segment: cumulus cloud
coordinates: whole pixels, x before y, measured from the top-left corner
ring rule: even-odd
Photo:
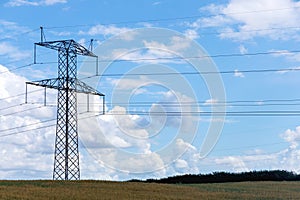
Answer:
[[[0,121],[1,127],[0,133],[1,155],[0,170],[7,172],[0,175],[2,179],[9,179],[48,178],[50,177],[53,160],[53,145],[55,133],[55,126],[50,126],[53,121],[50,121],[46,123],[41,123],[42,120],[53,118],[55,113],[52,107],[42,107],[35,105],[24,105],[24,95],[18,95],[24,93],[25,83],[27,79],[21,76],[16,75],[8,71],[6,67],[0,65],[0,72],[2,72],[0,81],[1,101],[1,110]],[[34,92],[30,93],[31,97],[37,101],[35,102],[42,102],[43,94]],[[43,125],[47,127],[40,129]],[[12,89],[12,84],[14,88]]]
[[[148,132],[144,129],[136,126],[135,121],[136,117],[131,115],[125,115],[125,109],[121,107],[115,107],[104,116],[99,117],[97,120],[93,120],[89,119],[80,123],[80,137],[88,153],[101,165],[112,170],[111,175],[137,174],[150,173],[156,173],[159,169],[163,169],[164,164],[159,155],[151,151],[151,144],[148,137]],[[87,124],[88,120],[90,123]]]
[[[158,141],[148,137],[152,134],[147,127],[137,126],[137,122],[142,116],[128,114],[126,109],[120,106],[107,111],[107,115],[95,117],[91,112],[79,116],[79,122],[81,145],[81,160],[82,178],[96,178],[108,180],[121,180],[135,178],[148,178],[187,173],[200,173],[205,165],[202,161],[197,147],[179,136],[172,140],[172,145],[167,147],[169,151],[161,152],[153,147]],[[6,137],[0,137],[1,150],[0,177],[4,179],[50,178],[52,173],[55,132],[55,126],[39,129],[42,125],[50,125],[56,121],[40,124],[41,120],[55,118],[55,108],[37,108],[35,112],[19,112],[25,109],[22,105],[0,111],[1,134],[14,134]],[[300,156],[299,146],[300,134],[300,128],[298,127],[293,130],[289,129],[280,135],[290,146],[278,152],[267,154],[263,151],[254,151],[253,155],[243,155],[235,156],[231,155],[206,158],[210,164],[223,171],[239,171],[263,169],[282,169],[300,172],[298,165]],[[24,103],[23,97],[7,98],[24,92],[24,85],[27,79],[7,71],[6,67],[0,66],[0,72],[6,72],[1,75],[0,83],[1,99],[1,109]],[[162,101],[191,102],[188,97],[171,91],[162,93]],[[43,93],[30,93],[30,100],[43,101]],[[7,132],[2,130],[12,128],[19,126],[28,126]],[[100,99],[93,99],[95,105],[101,105]],[[206,102],[213,104],[217,100],[211,99]],[[50,98],[54,101],[56,95],[52,94]],[[29,108],[34,108],[34,105],[23,105]],[[167,125],[172,126],[171,121],[166,120]],[[17,114],[9,115],[5,114],[17,112]],[[11,85],[14,85],[14,90],[11,90]],[[28,129],[32,131],[21,132]],[[79,97],[79,103],[83,100]],[[91,118],[80,119],[89,116]],[[89,109],[96,109],[96,106]],[[190,127],[187,123],[185,127]]]
[[[242,158],[237,157],[233,156],[229,156],[222,158],[218,158],[215,160],[216,164],[220,165],[224,165],[223,164],[231,166],[233,171],[238,172],[249,171],[249,170],[246,166],[246,165],[242,159]]]
[[[214,27],[218,28],[220,32],[219,36],[222,38],[226,38],[238,40],[247,40],[256,37],[267,37],[275,40],[282,39],[284,40],[289,39],[299,39],[298,34],[298,30],[293,28],[298,26],[298,22],[300,18],[299,9],[300,4],[298,1],[286,0],[264,0],[258,1],[236,0],[231,0],[228,4],[220,5],[216,5],[212,4],[208,6],[201,8],[201,11],[209,11],[213,16],[201,18],[189,25],[195,28],[210,27]]]
[[[296,130],[288,129],[283,133],[279,136],[285,140],[289,146],[286,148],[284,148],[276,152],[267,153],[260,149],[253,149],[250,156],[250,151],[247,151],[248,153],[244,155],[238,155],[234,156],[232,155],[214,158],[210,158],[210,164],[214,163],[217,164],[218,171],[227,171],[236,172],[256,170],[262,170],[271,169],[269,170],[278,169],[292,171],[297,172],[295,173],[300,173],[300,168],[298,164],[300,161],[300,152],[299,148],[300,136],[300,128],[299,126],[294,129]]]
[[[290,143],[290,148],[292,149],[296,149],[298,147],[300,140],[300,126],[299,126],[294,130],[289,129],[284,132],[281,136],[284,140]]]

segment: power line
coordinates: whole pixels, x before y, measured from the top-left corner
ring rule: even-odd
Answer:
[[[1,115],[0,114],[0,118],[2,116],[3,117],[4,116],[8,116],[12,115],[26,112],[38,109],[44,106],[38,106],[40,107],[36,107],[27,109],[21,111],[17,111],[12,113]]]
[[[20,104],[14,105],[7,107],[0,108],[0,111],[5,110],[12,108],[18,107],[23,105],[26,103],[22,103]]]
[[[6,40],[6,39],[19,36],[23,35],[27,35],[28,34],[39,30],[39,28],[35,29],[34,29],[27,31],[25,31],[21,33],[13,34],[8,37],[4,38],[6,37],[0,39],[0,41]]]
[[[0,132],[5,132],[13,130],[18,129],[29,127],[31,126],[40,124],[45,123],[52,121],[56,121],[56,117],[55,119],[51,119],[38,122],[29,124],[16,127],[5,129],[0,130]],[[34,130],[33,128],[32,130]]]
[[[171,60],[183,60],[194,59],[213,58],[240,57],[249,56],[270,55],[274,54],[278,55],[298,53],[300,53],[300,50],[291,50],[287,52],[285,51],[274,51],[262,52],[246,53],[242,54],[238,53],[222,54],[209,55],[197,56],[179,57],[181,56],[169,57],[164,57],[148,58],[126,59],[104,60],[98,60],[99,63],[122,62],[131,62],[148,61]],[[290,68],[286,69],[282,68],[283,69],[263,69],[247,70],[237,71],[239,72],[247,73],[272,72],[278,72],[295,71],[299,71],[300,69],[296,68]],[[57,61],[48,61],[50,62],[46,62],[32,63],[28,64],[17,67],[0,72],[0,74],[2,74],[14,71],[32,66],[36,64],[42,65],[51,64],[57,64]],[[228,70],[230,71],[212,72],[201,72],[202,75],[203,74],[209,74],[222,73],[224,74],[233,73],[237,72],[234,70]],[[178,74],[176,73],[147,73],[143,74],[140,75],[167,75]],[[100,76],[121,76],[124,74],[108,74],[106,75],[104,74]],[[200,72],[182,72],[182,74],[187,74],[185,75],[194,74],[199,74]],[[77,61],[80,62],[89,62],[94,63],[97,61]],[[84,77],[83,79],[87,78],[91,78],[89,77]],[[139,74],[135,74],[133,75],[137,75]]]
[[[208,102],[207,100],[203,101],[186,101],[182,102],[160,101],[145,101],[123,102],[106,102],[106,105],[135,106],[136,107],[150,106],[154,104],[158,104],[162,105],[166,107],[171,107],[196,106],[203,107],[224,106],[228,107],[233,106],[255,106],[259,107],[268,106],[295,106],[300,105],[300,98],[295,98],[291,99],[269,99],[259,100],[261,99],[253,100],[231,100],[221,101],[217,100],[212,102]],[[4,110],[15,107],[24,105],[26,103],[22,103],[20,104],[0,108],[0,110]],[[22,93],[17,95],[0,99],[1,100],[18,97],[19,96],[24,95],[24,93]],[[55,102],[48,102],[46,106],[56,106]],[[102,103],[91,102],[88,104],[96,105],[102,105]],[[28,104],[38,104],[42,105],[44,103],[42,102],[34,102],[32,103],[27,103]],[[88,103],[78,103],[78,106],[85,105]],[[30,93],[41,91],[41,89],[29,92]]]
[[[172,21],[183,20],[199,18],[204,17],[212,17],[228,15],[236,15],[249,14],[256,13],[267,12],[282,11],[291,9],[300,8],[300,7],[290,7],[273,9],[269,9],[255,10],[244,12],[234,12],[223,14],[225,13],[217,14],[205,15],[201,15],[185,16],[181,17],[161,18],[153,19],[139,20],[123,21],[107,23],[101,23],[100,25],[106,26],[108,25],[112,25],[131,24],[143,23],[152,22],[157,22]],[[86,27],[90,27],[95,26],[100,24],[88,24],[90,25],[84,24],[78,24],[76,25],[54,26],[50,27],[44,27],[44,29],[58,29],[67,28]]]
[[[123,74],[125,73],[104,74],[88,76],[81,78],[81,80],[87,79],[95,77],[111,77],[128,76],[160,76],[179,75],[197,75],[216,74],[234,74],[238,72],[241,73],[259,73],[278,72],[283,72],[300,71],[300,68],[283,68],[279,69],[263,69],[243,70],[238,70],[218,71],[207,71],[201,72],[197,71],[191,72],[167,72],[147,73],[137,73]]]
[[[192,56],[180,57],[182,56],[166,57],[147,58],[127,59],[113,59],[115,60],[109,59],[99,59],[98,63],[102,63],[119,62],[129,62],[148,61],[167,60],[182,60],[195,59],[212,58],[231,57],[237,57],[252,56],[267,55],[271,55],[275,54],[278,55],[287,54],[300,53],[300,50],[291,50],[289,51],[273,51],[263,52],[243,53],[244,54],[239,53],[219,54],[212,55]],[[96,62],[94,61],[83,61],[86,62]]]
[[[18,129],[24,128],[35,125],[46,123],[53,121],[54,121],[58,120],[56,118],[54,119],[50,119],[42,121],[29,124],[16,127],[8,128],[9,129],[4,129],[0,130],[0,134],[2,132],[5,132]],[[0,137],[4,137],[12,135],[16,135],[17,134],[26,132],[31,131],[33,131],[37,129],[47,128],[53,126],[57,125],[55,124],[51,124],[53,125],[48,125],[40,127],[27,130],[19,131],[14,133],[4,134],[5,135],[0,135]],[[95,115],[91,115],[93,116],[81,117],[83,118],[78,118],[78,120],[86,119],[95,117]],[[79,113],[79,115],[85,114],[86,113],[90,113],[88,112],[82,112],[84,113]],[[97,116],[104,115],[102,114],[98,114]]]
[[[9,69],[5,71],[0,72],[0,74],[2,74],[14,71],[24,68],[34,65],[34,63],[30,63],[30,64],[23,65],[18,67],[12,68],[14,69]]]
[[[0,99],[0,101],[6,100],[9,99],[14,98],[25,95],[26,93],[21,93],[16,95],[3,98]],[[36,90],[28,92],[27,93],[32,93],[37,92],[42,90],[43,89],[40,89]]]
[[[8,69],[4,71],[0,72],[0,75],[3,74],[10,72],[16,71],[21,69],[29,67],[34,65],[41,64],[53,64],[58,62],[40,62],[38,63],[31,63],[17,67],[10,69]]]
[[[208,116],[210,117],[215,116],[236,117],[287,117],[300,116],[300,111],[296,111],[292,110],[292,111],[287,110],[287,111],[282,110],[274,111],[242,111],[230,112],[232,111],[226,112],[204,111],[193,111],[185,112],[177,111],[179,112],[173,111],[159,112],[153,111],[155,112],[148,111],[150,112],[140,111],[130,111],[130,110],[125,113],[123,112],[108,112],[104,115],[126,116],[127,114],[128,116],[132,115],[149,116],[149,115],[156,116],[162,116],[167,115],[170,117],[174,117],[195,116]],[[91,117],[98,117],[104,114],[96,114]],[[94,113],[91,111],[89,111],[89,113]]]
[[[32,129],[28,130],[20,131],[13,133],[11,133],[0,135],[0,139],[2,137],[12,136],[10,135],[15,135],[26,132],[31,131],[42,129],[51,127],[56,125],[57,124],[52,124],[50,125],[39,127]]]
[[[200,104],[180,104],[182,103],[174,104],[162,104],[158,102],[154,102],[150,104],[135,104],[133,101],[131,105],[131,103],[117,104],[118,103],[105,104],[107,105],[114,106],[112,105],[124,106],[128,107],[129,106],[134,106],[134,108],[141,107],[148,107],[153,105],[154,104],[162,105],[164,107],[169,107],[173,108],[180,107],[218,107],[222,106],[231,107],[256,107],[275,106],[300,106],[300,103],[292,103],[270,104],[204,104],[206,105]],[[93,103],[89,103],[92,105],[101,105],[103,104]],[[88,104],[85,104],[81,106],[84,106]]]
[[[131,111],[127,111],[127,113],[119,112],[106,113],[105,115],[144,115],[149,116],[147,115],[157,116],[161,116],[166,115],[170,117],[174,117],[193,116],[211,116],[240,117],[281,117],[285,116],[288,117],[296,116],[300,116],[300,111],[242,111],[230,112],[232,111],[226,112],[216,112],[212,111],[208,112],[204,111],[198,111],[180,112],[182,111],[176,112],[167,111],[165,112],[155,112]]]

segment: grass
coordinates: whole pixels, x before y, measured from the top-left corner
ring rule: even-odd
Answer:
[[[23,199],[21,200],[54,199],[76,199],[134,199],[218,199],[300,199],[300,182],[253,182],[231,183],[205,184],[198,184],[184,185],[178,184],[174,185],[168,184],[146,183],[122,182],[94,181],[50,181],[45,180],[41,181],[0,181],[0,199],[3,200]]]

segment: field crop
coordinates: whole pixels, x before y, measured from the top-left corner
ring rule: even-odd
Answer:
[[[300,199],[300,182],[252,182],[230,183],[206,184],[194,184],[190,185],[174,184],[141,183],[135,182],[120,182],[98,181],[52,181],[44,180],[42,181],[0,181],[0,199],[3,200],[20,199],[24,200],[51,199],[63,199],[67,200],[74,199],[131,199],[213,199]]]
[[[238,183],[227,183],[205,184],[197,184],[189,185],[198,188],[201,192],[209,194],[208,195],[209,198],[212,194],[216,195],[216,199],[273,199],[271,200],[278,199],[300,199],[300,182],[240,182]]]

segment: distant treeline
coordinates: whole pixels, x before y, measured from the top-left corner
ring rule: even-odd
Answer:
[[[194,175],[190,174],[182,175],[159,179],[148,179],[143,181],[139,180],[130,180],[130,182],[140,182],[155,183],[184,184],[208,183],[215,183],[232,182],[255,181],[300,181],[300,176],[295,173],[282,170],[276,170],[270,171],[264,170],[266,171],[255,171],[238,173],[220,172],[216,172],[209,174],[202,174]]]

